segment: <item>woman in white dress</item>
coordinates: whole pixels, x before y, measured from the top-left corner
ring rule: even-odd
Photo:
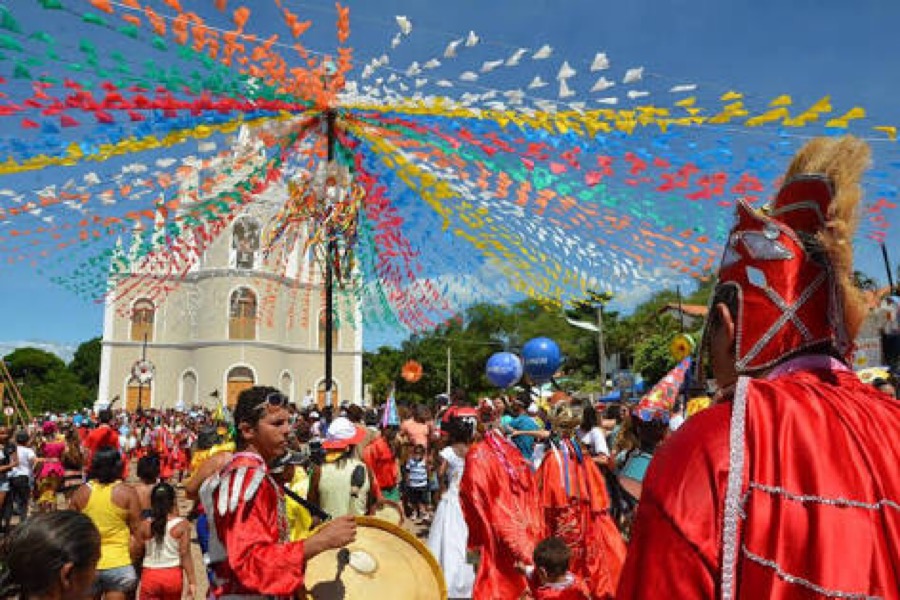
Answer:
[[[468,531],[459,500],[459,486],[465,464],[465,458],[471,444],[473,435],[472,426],[464,420],[453,418],[444,428],[448,436],[448,444],[440,453],[439,480],[447,485],[436,511],[429,535],[428,546],[441,566],[447,586],[449,598],[471,598],[475,574],[472,565],[468,563],[466,554]]]

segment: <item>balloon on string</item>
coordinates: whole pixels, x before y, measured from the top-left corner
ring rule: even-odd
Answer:
[[[423,368],[421,364],[414,360],[408,360],[403,366],[401,370],[401,375],[404,380],[410,383],[415,383],[419,381],[423,374]]]
[[[533,382],[538,384],[547,382],[551,379],[561,364],[562,360],[559,346],[551,339],[544,337],[539,337],[528,340],[521,351],[524,362],[524,371]]]
[[[521,359],[515,354],[508,352],[499,352],[492,355],[488,360],[486,364],[486,375],[489,381],[494,385],[501,388],[507,388],[517,383],[522,376],[523,372],[523,367]]]

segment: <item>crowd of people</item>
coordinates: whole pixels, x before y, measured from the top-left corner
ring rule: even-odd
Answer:
[[[41,416],[15,430],[0,427],[0,497],[4,538],[0,551],[2,588],[22,598],[195,598],[203,587],[214,599],[292,598],[304,592],[309,561],[328,551],[354,545],[358,516],[393,512],[423,537],[440,567],[449,597],[481,600],[651,598],[900,598],[900,477],[897,470],[900,450],[890,443],[900,432],[900,410],[894,381],[880,379],[865,385],[847,365],[863,310],[850,283],[852,222],[867,153],[863,143],[846,138],[813,141],[797,155],[771,208],[765,214],[740,203],[737,223],[728,238],[704,341],[716,387],[712,401],[693,400],[685,389],[675,405],[661,405],[651,392],[634,405],[603,406],[560,392],[542,399],[527,392],[475,400],[459,389],[427,406],[297,408],[277,389],[260,385],[241,392],[233,411],[103,411]],[[194,535],[202,549],[205,573],[197,573],[190,553]],[[190,509],[178,506],[181,488]]]

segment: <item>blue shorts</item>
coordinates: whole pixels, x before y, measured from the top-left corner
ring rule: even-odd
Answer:
[[[98,570],[93,586],[92,592],[94,595],[106,592],[130,592],[137,588],[138,580],[134,567],[130,564],[122,567],[102,570]]]

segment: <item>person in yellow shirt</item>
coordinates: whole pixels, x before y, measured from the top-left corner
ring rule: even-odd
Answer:
[[[270,473],[279,483],[298,496],[305,499],[309,489],[309,477],[304,467],[309,459],[302,453],[289,451],[275,462],[270,469]],[[287,495],[285,499],[286,507],[286,515],[288,522],[291,542],[307,538],[315,524],[312,516],[308,510],[294,499]]]

